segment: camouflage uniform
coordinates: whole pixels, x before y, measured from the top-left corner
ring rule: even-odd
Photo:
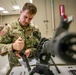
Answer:
[[[14,50],[12,50],[12,43],[13,43],[20,37],[24,40],[25,44],[25,46],[23,50],[22,49],[23,53],[26,49],[30,48],[34,51],[32,51],[32,55],[36,52],[33,52],[37,49],[34,48],[34,44],[36,43],[40,43],[39,42],[37,38],[33,36],[33,32],[36,31],[38,31],[38,35],[41,36],[41,34],[38,29],[34,26],[31,25],[31,23],[26,27],[22,27],[18,21],[15,22],[10,25],[8,25],[1,30],[0,35],[0,53],[1,55],[7,53],[8,53],[8,57],[11,68],[13,66],[17,66],[19,64],[18,59],[18,58],[15,54]]]

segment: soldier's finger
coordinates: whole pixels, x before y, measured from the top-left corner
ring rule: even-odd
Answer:
[[[24,42],[22,41],[18,41],[18,44],[24,44]]]
[[[20,41],[24,40],[20,37],[16,40]]]

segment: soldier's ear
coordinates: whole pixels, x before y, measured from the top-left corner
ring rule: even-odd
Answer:
[[[20,10],[20,14],[22,14],[22,10]]]

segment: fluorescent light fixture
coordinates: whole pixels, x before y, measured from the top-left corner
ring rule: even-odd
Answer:
[[[30,3],[33,3],[33,0],[30,0]]]
[[[0,7],[0,11],[6,10],[2,7]]]
[[[1,11],[4,13],[10,13],[7,11]]]
[[[16,5],[17,6],[13,6],[13,8],[17,10],[21,8],[20,7]]]

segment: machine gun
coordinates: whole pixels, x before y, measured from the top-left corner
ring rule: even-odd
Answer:
[[[72,21],[71,19],[69,22],[68,17],[65,21],[63,17],[61,17],[61,19],[60,24],[55,33],[53,38],[52,39],[42,38],[37,35],[37,32],[34,32],[34,36],[38,38],[40,41],[40,43],[37,47],[36,53],[35,56],[38,61],[37,65],[35,66],[37,67],[34,67],[30,74],[30,75],[34,75],[32,74],[37,73],[47,75],[47,74],[50,75],[55,75],[53,73],[49,68],[49,60],[51,59],[55,66],[59,74],[60,72],[53,60],[51,56],[55,56],[56,54],[59,58],[63,59],[66,63],[70,63],[69,62],[73,64],[75,64],[76,62],[76,46],[75,48],[76,44],[76,33],[69,33],[68,31],[70,24]]]
[[[71,22],[73,21],[71,19],[69,22],[67,18],[64,22],[64,18],[62,17],[61,16],[61,21],[59,27],[58,27],[54,36],[53,39],[50,40],[45,42],[43,45],[43,49],[46,50],[48,50],[46,51],[52,54],[50,55],[56,55],[67,63],[69,64],[70,63],[74,64],[75,62],[76,64],[76,33],[74,33],[68,32],[69,27]]]

